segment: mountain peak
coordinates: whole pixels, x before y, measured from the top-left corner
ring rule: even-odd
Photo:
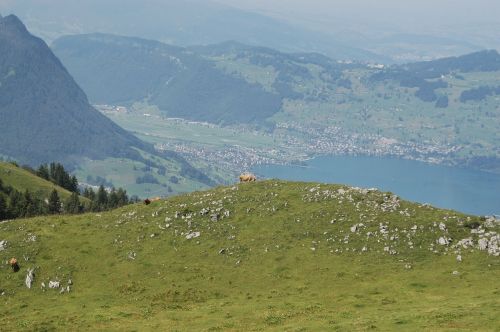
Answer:
[[[93,158],[102,158],[106,156],[121,156],[133,154],[132,147],[151,149],[152,148],[118,126],[90,106],[85,94],[42,40],[30,34],[18,17],[10,15],[0,19],[0,78],[1,87],[0,97],[0,154],[14,158],[24,163],[34,164],[56,160],[65,161],[74,156],[85,156]]]
[[[13,32],[28,33],[28,31],[26,27],[19,18],[15,15],[12,14],[4,17],[3,18],[0,14],[0,33],[5,32]]]

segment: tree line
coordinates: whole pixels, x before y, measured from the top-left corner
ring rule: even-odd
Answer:
[[[51,163],[50,165],[44,164],[39,167],[36,171],[27,166],[23,166],[23,168],[40,177],[64,188],[72,193],[68,198],[63,200],[55,188],[48,197],[44,197],[29,190],[22,192],[9,185],[5,185],[0,178],[0,220],[23,218],[45,215],[66,213],[67,214],[74,214],[109,210],[139,201],[137,197],[128,198],[127,191],[121,188],[117,189],[113,188],[107,190],[102,184],[96,191],[89,187],[85,188],[80,194],[78,181],[76,177],[69,174],[60,163]],[[89,200],[82,200],[81,196],[86,198]]]

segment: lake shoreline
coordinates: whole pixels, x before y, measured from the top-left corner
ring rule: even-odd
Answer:
[[[340,183],[360,187],[376,187],[383,191],[390,191],[406,199],[424,203],[428,203],[441,208],[452,209],[467,213],[479,215],[489,215],[500,214],[500,180],[500,174],[473,169],[436,164],[432,164],[424,161],[394,157],[352,156],[338,155],[321,155],[304,161],[305,165],[259,165],[252,168],[255,173],[266,178],[278,178],[286,180],[309,181],[331,183]]]

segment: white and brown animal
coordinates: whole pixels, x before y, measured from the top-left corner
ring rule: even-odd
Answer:
[[[153,202],[161,200],[161,197],[155,197],[153,198],[147,198],[143,201],[145,205],[148,205],[152,203]]]
[[[256,180],[256,176],[254,174],[250,173],[244,173],[239,176],[240,183],[241,182],[255,182]]]

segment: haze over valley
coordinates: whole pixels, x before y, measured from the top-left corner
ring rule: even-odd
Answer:
[[[0,310],[1,330],[92,330],[267,331],[372,330],[495,331],[499,325],[500,209],[500,4],[490,0],[395,1],[257,0],[124,0],[0,0],[0,262],[0,300],[5,303]]]

